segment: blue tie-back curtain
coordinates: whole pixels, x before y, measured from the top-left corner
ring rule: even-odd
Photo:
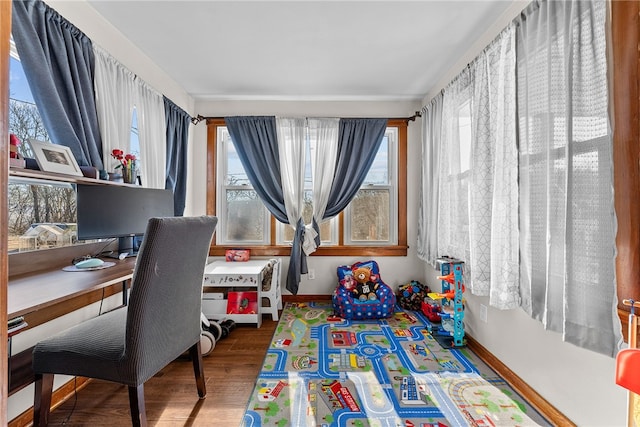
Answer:
[[[68,21],[40,0],[13,1],[12,24],[12,32],[24,71],[44,124],[54,143],[67,146],[71,149],[79,165],[103,169],[102,156],[102,146],[98,123],[93,84],[94,60],[92,45],[90,39]]]
[[[173,191],[174,195],[174,215],[181,216],[184,214],[186,194],[187,168],[187,150],[189,130],[189,126],[191,122],[191,117],[183,110],[165,96],[163,96],[164,101],[166,124],[166,140],[167,144],[166,161],[166,179],[165,188]]]
[[[272,214],[282,223],[288,224],[282,189],[278,151],[276,123],[275,117],[226,117],[225,121],[231,137],[245,171],[256,192]],[[385,133],[387,123],[387,119],[340,119],[338,155],[336,170],[328,205],[324,218],[335,216],[345,208],[357,193],[365,178],[376,155]],[[301,274],[307,273],[306,257],[302,248],[304,237],[304,223],[301,219],[296,226],[291,253],[286,288],[295,295],[298,290]]]
[[[282,188],[275,116],[256,116],[254,117],[225,117],[225,121],[232,140],[245,171],[252,186],[271,214],[275,216],[278,221],[288,225]]]
[[[386,130],[387,119],[374,119],[355,118],[351,119],[340,119],[338,138],[339,138],[337,164],[335,170],[335,175],[324,218],[330,218],[343,211],[355,196],[363,183],[376,156]]]
[[[352,119],[340,119],[338,135],[338,153],[334,179],[323,219],[329,219],[343,211],[355,196],[364,182],[381,144],[387,127],[387,119],[375,119],[356,118]],[[314,218],[312,222],[313,227],[317,233],[315,243],[319,247],[321,243],[319,225]]]

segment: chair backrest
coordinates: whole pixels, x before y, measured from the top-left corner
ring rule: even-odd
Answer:
[[[201,328],[200,320],[203,276],[212,238],[217,222],[217,217],[203,216],[199,217],[171,217],[150,219],[137,259],[133,276],[127,316],[126,346],[125,353],[131,373],[142,383],[197,342],[200,338]]]
[[[269,261],[264,271],[262,286],[262,295],[274,295],[276,291],[280,285],[280,273],[281,259],[277,258],[273,258],[268,260]]]
[[[282,263],[281,259],[272,259],[271,261],[273,264],[272,276],[271,283],[270,292],[276,295],[280,286],[280,273],[281,263]]]

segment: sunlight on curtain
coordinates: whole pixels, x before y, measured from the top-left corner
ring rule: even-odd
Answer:
[[[466,68],[445,90],[443,102],[442,125],[437,169],[439,173],[438,181],[439,185],[437,236],[437,245],[439,252],[439,256],[449,256],[465,261],[465,273],[469,283],[467,287],[471,288],[473,266],[471,262],[469,235],[469,159],[471,147],[470,122],[471,78],[470,69]]]
[[[320,244],[319,224],[332,218],[325,218],[325,214],[328,203],[331,190],[337,162],[339,118],[308,118],[309,131],[312,136],[311,140],[312,166],[313,202],[313,221],[307,228],[315,231],[314,246],[305,248],[305,252],[309,254],[315,251]]]
[[[490,305],[500,309],[509,309],[518,307],[520,303],[519,286],[518,179],[518,159],[516,133],[515,26],[511,24],[485,49],[471,65],[473,91],[471,103],[471,141],[469,195],[470,199],[469,222],[471,278],[470,287],[475,295],[488,295]]]
[[[441,92],[423,109],[422,124],[422,146],[421,191],[419,203],[417,250],[418,257],[427,262],[432,266],[436,268],[436,259],[440,256],[437,241],[437,228],[439,207],[438,203],[439,195],[439,147],[442,130],[443,91]]]
[[[437,138],[437,124],[424,136],[440,142],[439,147],[428,147],[422,151],[433,158],[426,161],[424,175],[439,173],[429,184],[429,192],[423,192],[424,206],[431,206],[437,194],[437,224],[430,224],[430,218],[423,218],[425,230],[432,234],[425,237],[424,256],[436,257],[446,255],[465,261],[465,276],[467,287],[474,295],[489,296],[489,305],[501,309],[518,308],[520,300],[518,277],[518,228],[517,145],[515,129],[515,28],[510,24],[444,91],[442,106],[442,120],[441,137]],[[437,234],[437,241],[433,242],[432,233]]]
[[[532,3],[519,18],[517,53],[519,138],[520,148],[520,173],[521,287],[523,308],[548,329],[562,333],[565,341],[611,356],[615,355],[621,342],[620,323],[616,312],[615,249],[615,216],[613,203],[612,142],[608,113],[607,61],[606,56],[606,23],[607,7],[604,1],[582,2],[550,2]]]
[[[288,222],[291,227],[296,228],[296,224],[302,219],[304,207],[304,183],[305,161],[306,127],[306,120],[303,118],[286,118],[276,117],[276,124],[282,188],[286,213],[288,218]]]
[[[130,140],[135,89],[134,84],[135,75],[116,60],[102,48],[94,44],[93,46],[95,58],[95,77],[94,82],[97,112],[102,142],[102,158],[105,170],[113,173],[113,166],[118,162],[111,157],[112,150],[118,148],[127,153],[131,153]]]
[[[137,77],[135,83],[140,150],[142,159],[140,174],[143,186],[151,188],[165,189],[166,176],[166,128],[164,102],[163,96]]]

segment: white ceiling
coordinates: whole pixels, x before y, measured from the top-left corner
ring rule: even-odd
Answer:
[[[245,99],[338,100],[421,100],[467,50],[510,5],[512,1],[451,1],[305,1],[187,1],[181,0],[139,1],[89,0],[90,5],[196,99],[224,100]]]

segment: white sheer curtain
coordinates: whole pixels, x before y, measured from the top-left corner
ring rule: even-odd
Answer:
[[[305,159],[307,136],[310,142],[313,194],[313,217],[319,225],[325,213],[334,176],[337,153],[339,119],[327,118],[284,118],[276,117],[276,123],[282,184],[285,207],[290,225],[295,229],[297,223],[303,218],[305,185]],[[305,230],[304,241],[302,246],[306,255],[313,253],[317,247],[315,240],[318,235],[312,224],[305,224]]]
[[[520,305],[519,279],[518,184],[518,158],[516,134],[516,90],[515,27],[512,23],[470,64],[473,84],[471,108],[471,131],[472,137],[469,194],[470,198],[469,221],[470,247],[470,261],[473,266],[471,284],[472,293],[479,295],[488,295],[490,305],[500,309],[510,309]]]
[[[470,277],[469,273],[473,271],[470,255],[469,230],[469,191],[470,145],[471,141],[470,128],[471,77],[469,68],[465,68],[461,74],[445,88],[442,109],[442,123],[441,136],[437,150],[439,154],[437,168],[439,175],[435,181],[439,184],[437,235],[438,256],[449,256],[465,261],[464,271],[468,282]]]
[[[443,100],[443,93],[441,92],[423,109],[422,124],[422,158],[420,198],[419,202],[417,250],[418,257],[435,267],[436,259],[440,256],[437,243],[437,227],[439,207],[438,203],[439,195],[439,151],[441,135]]]
[[[337,160],[339,120],[338,118],[309,118],[308,123],[310,135],[312,162],[313,204],[313,218],[318,225],[331,218],[324,218],[325,213],[334,177]],[[307,227],[307,233],[315,239],[317,236],[317,232],[313,228],[311,223]],[[307,255],[315,251],[317,247],[315,242],[304,249]]]
[[[304,178],[306,133],[305,118],[286,118],[276,117],[276,123],[278,143],[278,148],[282,186],[285,208],[290,226],[295,230],[296,226],[303,215],[304,205]]]
[[[521,288],[523,308],[550,330],[561,332],[565,341],[611,356],[615,355],[621,342],[620,324],[616,309],[617,300],[614,262],[616,224],[613,204],[612,159],[612,141],[608,115],[608,100],[606,46],[606,27],[607,7],[605,1],[550,1],[531,4],[522,14],[519,23],[517,52],[520,171]]]
[[[422,212],[424,233],[423,256],[432,260],[437,256],[448,255],[465,261],[465,274],[468,289],[475,295],[489,296],[489,305],[501,309],[518,308],[520,300],[518,276],[518,171],[515,114],[515,34],[513,26],[509,26],[445,89],[442,104],[442,130],[439,138],[437,124],[426,124],[434,127],[426,131],[425,144],[434,144],[426,139],[440,140],[440,146],[428,146],[422,149],[427,156],[423,165],[427,191],[423,193],[423,206],[432,206],[437,194],[437,223],[433,223],[434,212]],[[437,233],[437,241],[433,241],[433,233]],[[431,109],[439,107],[432,104]]]
[[[135,83],[139,141],[141,161],[139,173],[144,187],[165,189],[166,177],[166,122],[163,96],[137,77]]]
[[[132,121],[132,117],[135,101],[135,87],[134,83],[135,75],[123,66],[104,50],[95,44],[93,44],[95,59],[95,71],[94,82],[97,112],[102,142],[102,156],[105,170],[112,171],[118,162],[111,155],[112,150],[116,148],[121,149],[126,153],[130,152],[130,140]]]

